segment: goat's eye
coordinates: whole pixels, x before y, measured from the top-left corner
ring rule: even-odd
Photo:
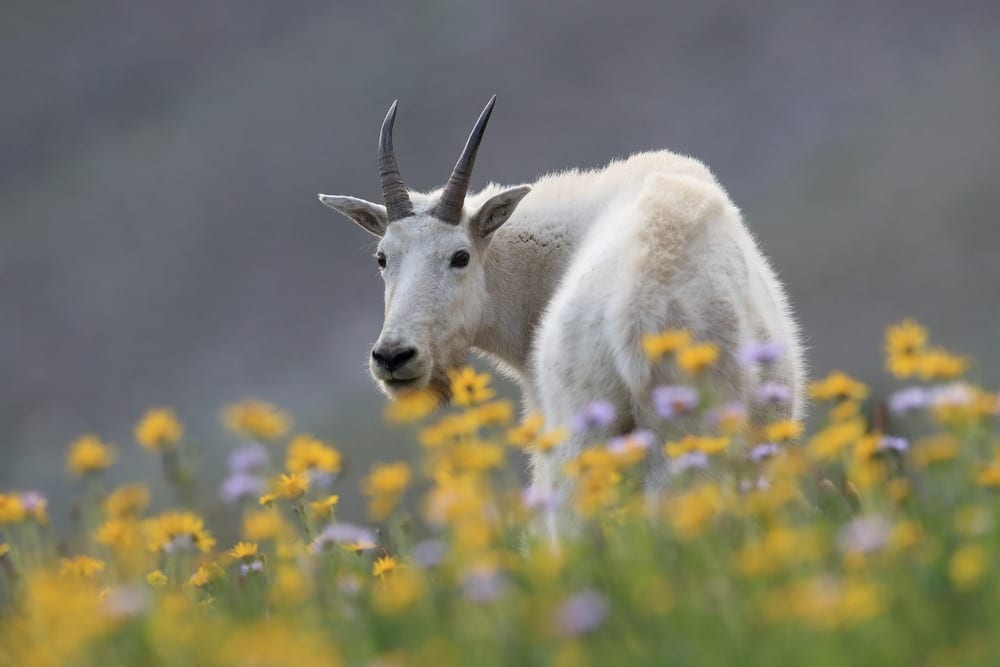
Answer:
[[[451,257],[450,266],[454,268],[459,268],[467,266],[470,258],[469,253],[465,250],[459,250]]]
[[[384,253],[380,252],[376,256],[376,260],[379,267],[384,269],[386,266],[386,257]]]

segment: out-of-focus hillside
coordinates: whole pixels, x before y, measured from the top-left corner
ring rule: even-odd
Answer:
[[[476,180],[522,181],[565,166],[594,165],[637,150],[668,147],[704,158],[727,185],[791,291],[818,371],[847,360],[861,368],[876,365],[881,327],[904,314],[922,318],[943,343],[977,355],[989,381],[1000,380],[999,233],[996,165],[1000,160],[1000,10],[994,2],[949,6],[932,3],[699,3],[695,5],[578,2],[426,3],[221,2],[45,4],[21,1],[6,5],[0,59],[5,102],[0,108],[0,402],[1,484],[57,486],[64,444],[81,432],[94,431],[122,444],[126,468],[142,458],[129,444],[131,422],[150,404],[176,405],[199,441],[222,438],[213,409],[229,400],[255,394],[295,408],[305,428],[333,438],[362,466],[386,453],[388,438],[377,428],[380,398],[366,377],[366,351],[381,322],[381,291],[364,234],[314,201],[318,190],[377,198],[374,147],[379,122],[392,99],[401,99],[396,142],[404,177],[414,187],[434,187],[446,177],[475,115],[493,91],[500,99],[477,165]]]

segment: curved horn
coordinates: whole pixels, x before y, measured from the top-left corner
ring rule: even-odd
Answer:
[[[491,114],[496,100],[496,95],[493,95],[479,117],[458,160],[434,210],[435,217],[447,223],[458,224],[460,220],[467,191],[478,149]]]
[[[393,102],[383,122],[380,134],[378,154],[378,160],[382,193],[387,212],[388,221],[395,221],[413,215],[413,209],[404,183],[400,175],[393,148],[392,135],[398,100]]]

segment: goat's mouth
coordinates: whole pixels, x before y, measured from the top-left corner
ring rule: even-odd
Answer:
[[[419,377],[405,378],[400,378],[392,377],[382,380],[382,381],[386,386],[394,391],[401,391],[418,388],[422,383],[422,378],[418,376]]]
[[[446,373],[431,372],[430,374],[421,374],[416,376],[403,378],[396,377],[378,378],[379,382],[389,397],[394,399],[402,395],[415,391],[423,391],[431,393],[437,398],[440,405],[445,406],[450,402],[451,396],[450,382]]]

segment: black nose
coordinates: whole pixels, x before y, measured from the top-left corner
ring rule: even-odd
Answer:
[[[391,349],[372,349],[372,358],[379,366],[391,373],[401,368],[417,354],[416,348],[410,347],[402,347]]]

